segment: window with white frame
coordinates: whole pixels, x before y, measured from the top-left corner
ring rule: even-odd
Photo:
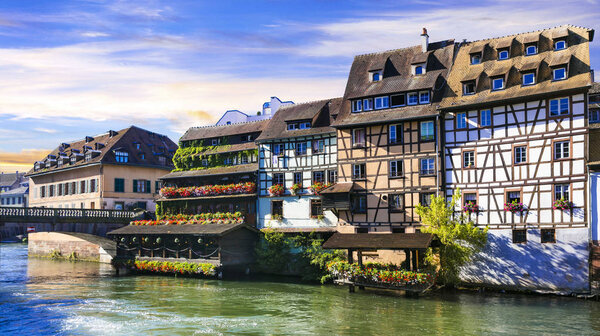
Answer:
[[[212,146],[216,146],[219,145],[219,139],[211,139],[211,144]]]
[[[376,97],[375,100],[375,109],[380,109],[389,108],[389,98],[388,96],[385,96],[381,97]]]
[[[553,80],[563,80],[567,78],[567,74],[566,67],[561,67],[557,68],[554,68],[553,71]]]
[[[569,98],[561,98],[557,99],[551,99],[549,103],[550,107],[550,115],[553,116],[565,115],[569,113]]]
[[[497,77],[492,79],[492,91],[501,90],[505,88],[504,78],[502,77]]]
[[[569,184],[556,184],[554,187],[554,200],[560,200],[569,201],[570,197],[569,196]]]
[[[382,75],[383,70],[378,70],[380,71],[372,71],[371,74],[371,81],[373,82],[377,82],[381,80],[383,76]]]
[[[127,163],[128,161],[128,152],[118,151],[114,151],[116,162],[123,163]],[[73,158],[75,158],[76,159],[75,155]]]
[[[518,203],[522,202],[521,197],[521,191],[510,191],[508,192],[507,193],[507,203],[511,203],[515,202]]]
[[[466,112],[461,112],[456,114],[456,128],[458,129],[462,129],[467,128],[467,123]]]
[[[312,146],[313,154],[319,153],[323,153],[324,151],[325,140],[323,139],[319,139],[317,140],[313,140],[312,142]]]
[[[402,125],[400,124],[392,124],[394,125],[389,125],[389,143],[392,144],[400,143],[401,141]]]
[[[280,143],[276,144],[272,144],[272,149],[273,155],[277,156],[285,154],[284,153],[284,144]]]
[[[501,49],[503,50],[499,50],[498,55],[498,60],[505,60],[509,58],[509,50],[507,49]]]
[[[592,123],[596,123],[600,122],[600,109],[590,109],[589,112],[589,122]]]
[[[558,141],[554,143],[554,158],[555,160],[566,159],[570,157],[570,141]]]
[[[406,94],[408,95],[408,105],[417,105],[419,101],[418,93],[414,92]]]
[[[360,99],[358,100],[356,100],[352,101],[352,112],[358,112],[362,111],[362,100]]]
[[[391,107],[405,106],[406,104],[406,95],[404,94],[397,94],[391,96]]]
[[[314,171],[313,173],[312,180],[313,184],[318,183],[325,183],[325,172],[323,171]]]
[[[391,160],[393,161],[389,161],[389,176],[392,177],[402,177],[403,175],[403,161],[401,160]]]
[[[366,175],[365,170],[366,170],[366,166],[363,162],[362,164],[353,164],[352,167],[352,179],[355,180],[365,179]]]
[[[412,65],[413,75],[421,75],[425,73],[426,71],[425,67],[425,63],[420,63],[418,64],[414,64]]]
[[[307,142],[297,142],[296,145],[295,154],[298,155],[306,155],[307,153]]]
[[[470,168],[475,167],[475,152],[473,151],[464,151],[463,154],[463,168]]]
[[[371,98],[366,98],[368,99],[363,99],[363,111],[368,111],[373,110],[373,99]]]
[[[355,147],[364,147],[365,145],[365,129],[361,128],[357,128],[359,129],[353,129],[352,132],[352,146]]]
[[[561,50],[566,49],[567,45],[566,41],[564,40],[559,40],[554,43],[554,50]]]
[[[473,80],[471,81],[467,81],[463,83],[463,95],[471,95],[475,94],[475,81]]]
[[[477,54],[471,54],[470,56],[471,64],[473,65],[480,64],[481,62],[481,54],[479,53],[475,53]]]
[[[274,173],[272,176],[272,185],[280,185],[284,186],[285,184],[285,182],[284,173]]]
[[[518,146],[514,147],[514,164],[522,164],[527,162],[527,146]]]
[[[419,94],[419,103],[422,104],[428,104],[430,101],[430,95],[429,91],[421,91]]]
[[[337,181],[337,170],[333,169],[327,171],[328,177],[328,183],[336,183]]]
[[[310,129],[311,127],[311,123],[309,122],[302,122],[299,124],[299,128],[302,129]]]
[[[532,85],[536,84],[535,75],[534,71],[529,73],[524,73],[522,76],[522,85],[525,86]]]
[[[433,158],[423,158],[425,159],[420,159],[420,174],[423,175],[434,175],[435,173],[435,159]]]
[[[432,141],[435,139],[434,122],[432,121],[422,121],[420,124],[420,141],[424,142],[425,141]]]
[[[390,211],[394,212],[395,211],[403,211],[404,209],[404,194],[390,194],[389,196],[388,194],[389,201],[389,205]]]
[[[485,110],[481,110],[480,113],[480,126],[483,127],[491,126],[492,122],[492,116],[490,108]]]
[[[526,56],[533,55],[537,54],[537,45],[533,44],[526,46]]]

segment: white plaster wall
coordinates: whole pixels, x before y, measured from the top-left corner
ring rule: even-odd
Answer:
[[[258,202],[259,206],[258,217],[258,228],[307,228],[330,227],[335,227],[337,223],[337,217],[330,211],[324,211],[325,219],[319,220],[310,218],[310,199],[319,199],[319,196],[303,196],[299,198],[296,196],[291,196],[287,197],[260,197]],[[271,220],[271,200],[283,200],[283,220]]]
[[[556,229],[556,243],[548,243],[542,244],[540,238],[540,230],[531,229],[527,231],[527,244],[512,244],[512,230],[489,230],[488,243],[484,251],[475,256],[474,260],[462,270],[461,279],[466,282],[474,284],[481,284],[523,289],[574,292],[585,292],[589,290],[588,249],[588,228],[572,228],[568,229]]]

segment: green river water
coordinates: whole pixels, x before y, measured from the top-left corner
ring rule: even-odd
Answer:
[[[600,335],[600,302],[550,296],[517,295],[492,293],[480,294],[466,293],[422,296],[418,298],[407,298],[397,293],[366,291],[351,293],[344,287],[295,284],[261,281],[227,281],[151,276],[112,277],[110,266],[93,263],[27,259],[26,245],[0,244],[0,335],[269,335]]]

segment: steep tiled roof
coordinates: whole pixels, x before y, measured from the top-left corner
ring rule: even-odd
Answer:
[[[596,94],[600,93],[600,82],[594,82],[591,87],[589,91],[590,94]]]
[[[342,98],[329,99],[292,105],[280,108],[272,118],[268,125],[257,140],[258,142],[269,140],[284,138],[305,136],[328,133],[335,133],[335,130],[330,126],[332,121],[332,115],[338,114]],[[298,120],[310,120],[312,124],[311,128],[306,129],[288,130],[286,123]]]
[[[173,168],[171,160],[174,153],[178,146],[166,136],[148,131],[135,126],[130,127],[116,132],[112,131],[80,140],[62,144],[51,152],[41,162],[45,163],[52,157],[58,159],[63,156],[67,161],[60,168],[55,164],[49,168],[44,168],[38,171],[30,170],[27,175],[34,175],[89,165],[98,163],[127,165],[148,166],[169,170]],[[128,153],[128,163],[118,163],[115,156],[115,151],[123,151]],[[74,164],[69,164],[68,158],[79,153],[80,159]],[[89,162],[84,159],[86,151],[92,151],[96,153]],[[160,156],[166,156],[166,165],[162,164],[159,160]],[[136,149],[139,143],[140,149]],[[144,158],[141,157],[143,152]]]
[[[356,56],[351,68],[342,105],[340,109],[340,114],[332,126],[337,127],[397,120],[411,118],[418,116],[428,116],[436,113],[435,109],[443,97],[445,79],[451,66],[455,48],[454,40],[447,40],[429,44],[427,52],[423,52],[421,46],[417,46],[377,53]],[[402,92],[418,91],[424,89],[432,90],[431,103],[426,105],[418,105],[356,113],[351,113],[350,99]],[[374,82],[370,80],[369,70],[373,68],[375,64],[383,64],[383,76],[382,80]],[[412,75],[413,63],[426,60],[426,72],[421,75]]]
[[[5,196],[18,195],[26,193],[28,191],[28,187],[20,187],[7,191],[2,192],[1,191],[0,196]]]
[[[453,66],[448,78],[448,85],[449,89],[441,104],[441,108],[478,104],[558,91],[584,87],[591,84],[588,41],[593,37],[593,30],[568,25],[537,31],[465,43],[460,46]],[[551,67],[568,63],[568,79],[554,82],[551,77]],[[536,79],[537,84],[529,86],[521,86],[521,75],[522,71],[537,71]],[[505,76],[505,90],[491,91],[490,76]],[[463,95],[463,81],[476,79],[476,93],[471,95]],[[482,64],[470,65],[470,55],[475,48],[482,51]],[[524,56],[524,45],[528,43],[537,43],[538,51],[536,55]],[[554,41],[558,38],[566,38],[567,44],[567,49],[559,51],[554,51]],[[509,53],[510,57],[506,60],[497,60],[498,49],[510,48]]]
[[[0,186],[11,186],[19,181],[19,179],[26,173],[20,173],[16,172],[18,173],[1,173],[0,176]]]
[[[189,128],[180,139],[180,141],[184,141],[197,140],[241,134],[260,132],[265,128],[269,121],[270,120],[261,120],[252,122],[240,123],[228,125],[213,126],[195,127]]]

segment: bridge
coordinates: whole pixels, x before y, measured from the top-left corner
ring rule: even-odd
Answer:
[[[125,226],[131,221],[142,217],[146,214],[142,212],[119,210],[95,209],[42,208],[32,208],[0,207],[0,241],[21,235],[25,235],[28,228],[32,228],[37,232],[66,232],[85,233],[100,236],[106,236],[106,232]]]

